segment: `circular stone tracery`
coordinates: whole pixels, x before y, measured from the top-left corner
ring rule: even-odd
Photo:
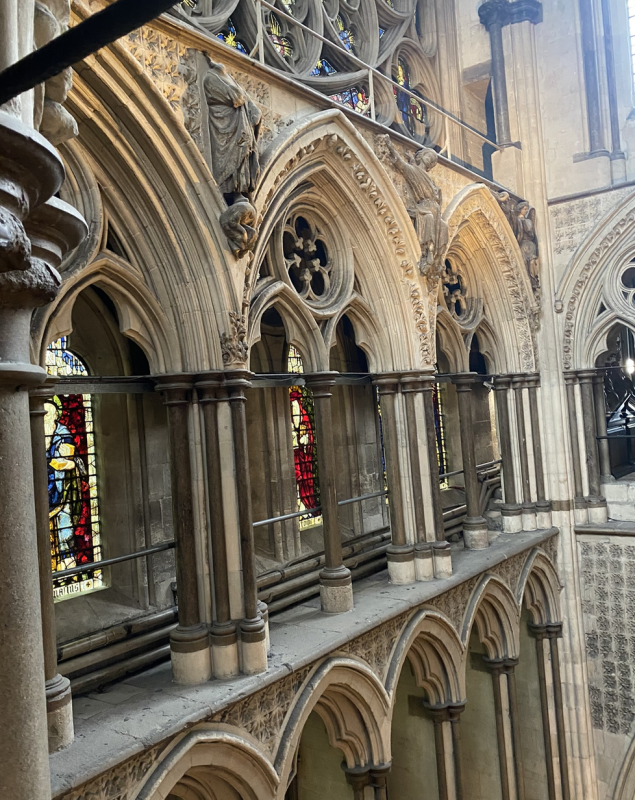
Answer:
[[[308,302],[321,302],[330,296],[332,263],[329,257],[327,247],[318,230],[302,216],[298,216],[288,220],[283,233],[283,253],[290,281],[302,299]]]

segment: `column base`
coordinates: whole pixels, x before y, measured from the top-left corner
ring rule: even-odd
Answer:
[[[588,522],[598,524],[604,523],[608,521],[608,511],[606,499],[604,497],[596,496],[590,496],[585,498],[586,502],[588,518]]]
[[[354,604],[351,574],[347,567],[342,566],[337,568],[324,568],[320,574],[320,589],[321,609],[323,613],[336,614],[349,612],[353,610]]]
[[[201,624],[196,626],[186,627],[179,626],[171,633],[170,641],[173,681],[180,685],[197,685],[209,681],[212,676],[212,664],[209,643],[209,632],[205,625]]]
[[[269,623],[269,615],[268,608],[267,604],[259,600],[258,603],[258,608],[261,616],[265,625],[266,641],[266,648],[268,654],[271,649],[271,645]]]
[[[74,741],[74,729],[72,709],[72,699],[70,681],[58,673],[55,677],[46,682],[45,688],[46,696],[49,753],[54,753],[69,746]]]
[[[538,501],[536,504],[536,513],[538,530],[549,530],[552,526],[551,503],[548,501]]]
[[[396,585],[405,585],[414,583],[416,579],[414,547],[412,545],[398,546],[391,545],[388,549],[387,554],[387,563],[390,582]]]
[[[213,678],[221,680],[228,679],[237,676],[240,672],[238,646],[238,640],[235,625],[229,623],[225,626],[213,626],[210,637],[212,658]]]
[[[574,521],[576,525],[580,525],[587,524],[589,520],[586,502],[584,498],[580,497],[574,497]]]
[[[489,547],[489,538],[487,524],[484,518],[480,517],[471,518],[467,517],[464,522],[463,528],[464,544],[465,549],[476,550],[485,549]]]
[[[429,581],[434,579],[435,575],[433,554],[432,543],[421,542],[417,544],[414,551],[415,559],[415,577],[417,581]]]
[[[246,619],[241,622],[241,670],[244,675],[254,675],[266,672],[267,668],[267,657],[266,630],[264,622],[260,616],[255,619]]]
[[[522,516],[522,527],[523,531],[528,532],[537,530],[537,525],[536,506],[533,504],[523,504],[521,508]]]
[[[520,506],[515,504],[504,504],[501,506],[502,524],[503,533],[507,533],[511,534],[521,532],[523,528],[522,517],[522,510]]]
[[[451,577],[453,573],[451,550],[451,545],[447,542],[438,542],[433,545],[434,561],[434,574],[436,579],[447,579]]]

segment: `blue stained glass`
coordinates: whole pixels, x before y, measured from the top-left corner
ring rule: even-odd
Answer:
[[[320,59],[317,63],[315,68],[310,72],[311,76],[320,77],[326,77],[333,74],[337,73],[337,70],[332,66],[328,60],[324,59]]]
[[[340,40],[346,49],[351,52],[356,53],[355,44],[355,38],[351,29],[347,27],[347,25],[343,17],[338,14],[335,21],[336,26]]]
[[[229,46],[248,56],[248,51],[242,42],[237,37],[237,32],[235,26],[229,17],[226,29],[217,35],[217,38]]]
[[[364,115],[368,115],[370,104],[369,99],[364,88],[353,87],[336,94],[331,95],[331,99],[343,104]]]

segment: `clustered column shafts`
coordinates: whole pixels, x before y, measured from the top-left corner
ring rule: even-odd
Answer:
[[[472,388],[475,376],[469,372],[452,376],[452,380],[456,387],[457,392],[466,499],[467,514],[464,524],[464,539],[466,547],[472,549],[483,549],[489,546],[487,527],[486,521],[481,514],[480,486],[478,478],[475,450],[473,413],[473,399]]]
[[[464,800],[463,770],[462,763],[462,744],[460,726],[460,718],[465,709],[465,703],[450,703],[437,706],[433,706],[423,703],[431,716],[434,724],[435,750],[439,795],[439,800]],[[443,727],[445,723],[450,723],[452,745],[451,762],[453,770],[454,786],[454,794],[451,790],[451,784],[448,774],[447,765],[448,761]]]
[[[322,610],[328,613],[341,613],[353,609],[352,580],[350,570],[344,566],[339,521],[336,485],[335,445],[333,435],[332,404],[332,389],[335,384],[337,374],[331,371],[306,375],[306,385],[312,390],[314,403],[317,438],[317,456],[319,472],[320,502],[322,509],[325,556],[325,565],[320,574],[320,589]]]
[[[434,402],[434,393],[436,385],[435,377],[429,375],[422,378],[422,384],[424,396],[424,405],[430,478],[430,486],[432,497],[435,531],[435,540],[441,543],[445,542],[445,534],[442,502],[439,478],[440,471],[437,448],[436,429]]]
[[[596,427],[597,431],[600,468],[600,480],[604,479],[609,480],[613,478],[612,474],[609,442],[607,438],[607,424],[606,405],[604,385],[604,379],[605,371],[602,369],[596,371],[593,379],[594,397],[594,401],[596,416]]]
[[[565,724],[565,717],[559,655],[558,639],[562,637],[563,627],[561,622],[554,623],[530,624],[528,629],[536,639],[541,702],[549,794],[549,800],[556,798],[556,784],[553,766],[553,754],[551,742],[551,731],[546,673],[547,660],[544,648],[544,640],[549,641],[554,707],[554,713],[556,724],[561,794],[562,800],[571,800]]]
[[[353,790],[353,796],[354,800],[364,800],[366,787],[372,786],[373,792],[373,800],[388,800],[387,783],[388,776],[392,765],[388,764],[386,765],[371,765],[363,767],[348,768],[343,765],[347,781]]]
[[[171,634],[170,641],[174,679],[176,683],[195,684],[211,678],[211,665],[209,651],[209,635],[207,627],[201,622],[198,597],[197,566],[188,421],[191,401],[192,379],[190,375],[181,374],[160,377],[156,389],[162,392],[167,409],[172,497],[172,511],[174,531],[179,624]]]
[[[401,377],[402,392],[405,400],[408,437],[410,444],[409,450],[416,532],[416,541],[419,543],[427,541],[423,490],[423,484],[419,450],[419,427],[417,423],[415,399],[418,393],[423,393],[423,384],[419,373],[407,373]]]
[[[531,425],[537,500],[536,507],[541,528],[550,527],[551,521],[550,515],[551,509],[551,504],[546,495],[543,456],[538,397],[538,391],[540,384],[540,375],[528,376],[527,383],[529,401]]]
[[[587,108],[589,143],[589,150],[591,154],[604,152],[604,143],[602,123],[600,86],[596,44],[595,11],[592,0],[579,0],[580,19]]]
[[[516,486],[509,405],[512,380],[512,375],[499,375],[494,378],[494,384],[497,418],[498,438],[502,461],[502,470],[504,493],[504,503],[501,509],[503,528],[504,533],[514,533],[522,531],[522,510],[517,500]]]
[[[504,670],[504,660],[493,660],[483,657],[484,662],[490,671],[492,677],[498,753],[499,769],[500,773],[502,800],[510,800],[511,795],[510,790],[507,750],[507,745],[505,732],[502,689],[502,677]]]
[[[578,372],[581,394],[584,432],[586,449],[586,461],[589,491],[589,496],[585,498],[589,514],[589,522],[605,522],[607,517],[606,508],[606,500],[602,495],[600,477],[600,470],[598,452],[596,409],[594,399],[594,381],[596,377],[596,370],[583,370]]]
[[[51,387],[31,390],[30,396],[31,444],[34,484],[34,494],[38,548],[39,579],[42,616],[43,651],[49,747],[51,753],[69,745],[73,741],[74,732],[70,681],[58,673],[55,611],[51,565],[51,550],[49,512],[48,480],[46,454],[46,440],[44,427],[45,403],[51,396]]]
[[[211,373],[198,377],[196,387],[204,421],[205,449],[207,473],[213,576],[214,580],[214,619],[211,629],[211,640],[214,657],[213,662],[214,675],[220,679],[238,673],[237,635],[236,626],[231,617],[227,551],[225,528],[222,481],[221,454],[219,437],[218,410],[219,402],[228,402],[228,393],[223,385],[223,373]]]
[[[545,626],[529,624],[529,629],[536,641],[536,650],[538,670],[541,713],[548,790],[548,800],[556,800],[556,789],[550,719],[548,690],[547,686],[544,641],[548,638]]]
[[[521,481],[523,502],[521,507],[523,530],[536,530],[536,505],[532,502],[531,489],[531,484],[525,415],[524,391],[526,384],[526,376],[518,375],[512,375],[512,386],[514,391],[516,415],[516,424],[521,472]]]
[[[515,669],[518,664],[518,659],[507,659],[504,663],[504,672],[506,676],[509,701],[509,711],[512,740],[513,760],[515,771],[516,795],[517,800],[525,800],[524,766],[523,764],[520,726]]]
[[[242,566],[244,617],[240,624],[243,663],[242,668],[246,674],[256,674],[266,669],[266,628],[258,604],[250,476],[246,412],[246,390],[251,387],[251,373],[243,368],[225,372],[225,384],[228,390],[231,409],[235,461],[241,559]]]
[[[569,423],[569,430],[572,454],[572,461],[574,481],[574,505],[576,509],[583,509],[587,507],[583,496],[583,489],[578,431],[578,420],[575,387],[577,383],[577,376],[573,371],[564,373],[567,395],[567,400]]]
[[[415,579],[414,556],[414,546],[408,543],[405,524],[401,469],[399,459],[399,449],[396,405],[398,393],[400,374],[385,374],[375,378],[374,382],[378,389],[381,411],[387,480],[389,493],[389,503],[392,541],[387,552],[388,567],[390,578],[393,583],[404,584],[412,583]]]

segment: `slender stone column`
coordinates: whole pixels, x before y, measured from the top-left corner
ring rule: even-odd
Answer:
[[[427,542],[421,466],[419,454],[418,437],[418,430],[415,401],[416,394],[423,391],[423,386],[419,374],[412,371],[401,376],[402,393],[405,399],[407,430],[409,442],[410,464],[412,483],[412,492],[416,531],[416,543]]]
[[[507,749],[502,694],[502,676],[505,669],[505,660],[491,660],[485,657],[484,662],[490,671],[492,676],[495,712],[499,765],[501,785],[502,800],[510,800],[511,795],[510,790],[510,779],[508,770]]]
[[[375,766],[371,766],[370,773],[371,784],[374,791],[374,800],[388,800],[387,782],[388,774],[390,773],[391,765],[387,765]]]
[[[214,585],[214,621],[211,628],[212,664],[214,677],[222,679],[237,675],[240,671],[236,625],[231,618],[227,553],[224,523],[221,458],[217,413],[219,400],[227,400],[227,391],[222,385],[223,373],[209,373],[198,377],[196,387],[204,420],[210,526]]]
[[[451,727],[455,781],[455,796],[456,800],[463,800],[467,798],[464,786],[462,756],[462,746],[460,722],[460,718],[465,709],[465,703],[448,706]]]
[[[15,800],[45,800],[50,797],[45,679],[40,592],[33,585],[33,577],[38,574],[38,543],[30,430],[28,389],[42,384],[47,374],[29,361],[30,323],[34,309],[50,302],[56,295],[62,280],[50,262],[33,253],[23,222],[37,210],[45,216],[50,207],[47,199],[60,189],[64,176],[63,164],[52,146],[34,130],[0,110],[0,217],[2,221],[2,245],[0,249],[0,434],[0,605],[2,616],[0,628],[0,797]],[[65,219],[71,216],[67,204],[57,201],[61,216],[59,259],[85,235],[86,225],[76,211],[71,211],[84,225],[80,234],[69,229],[67,242]],[[0,57],[6,63],[16,59],[12,50]],[[2,29],[2,35],[13,37],[13,26]]]
[[[173,525],[176,547],[176,569],[179,623],[176,629],[171,633],[170,643],[174,683],[195,685],[209,680],[212,674],[209,644],[209,633],[206,625],[201,622],[198,598],[197,567],[188,419],[191,401],[192,376],[183,374],[157,376],[157,390],[163,393],[168,415],[168,423]]]
[[[422,378],[424,397],[424,404],[430,477],[435,527],[435,539],[437,543],[446,543],[443,516],[443,510],[439,479],[439,464],[437,450],[435,415],[433,397],[436,382],[434,376],[429,375]]]
[[[604,387],[604,370],[598,370],[595,374],[593,379],[594,399],[596,418],[596,427],[598,439],[600,478],[600,482],[608,482],[613,480],[611,464],[609,443],[607,437],[607,426],[606,405]]]
[[[561,781],[562,800],[570,800],[571,796],[569,779],[568,756],[566,742],[565,715],[564,708],[559,655],[558,639],[562,637],[562,623],[554,623],[546,626],[547,636],[549,640],[553,678],[553,687],[559,758]]]
[[[571,444],[574,485],[574,507],[576,523],[588,522],[586,503],[583,496],[583,489],[579,440],[578,433],[577,410],[575,387],[577,383],[577,378],[575,372],[565,372],[564,377],[566,386],[569,423],[569,432]]]
[[[547,529],[551,527],[551,504],[546,497],[540,421],[538,398],[538,390],[540,383],[540,375],[528,376],[527,383],[529,400],[536,486],[537,500],[536,504],[538,529]]]
[[[243,368],[225,372],[225,384],[228,389],[231,409],[236,476],[243,588],[244,617],[240,624],[241,640],[242,672],[246,674],[258,674],[267,670],[266,628],[258,603],[253,524],[246,413],[246,390],[251,387],[250,379],[251,373]]]
[[[589,496],[585,498],[588,510],[589,522],[602,523],[607,521],[608,517],[606,500],[601,494],[600,473],[598,453],[596,413],[594,399],[594,388],[593,383],[596,375],[595,370],[583,370],[578,373],[581,391],[584,430],[586,449],[586,459],[589,489]]]
[[[417,535],[417,542],[415,546],[415,574],[417,580],[429,580],[434,577],[441,578],[452,577],[451,547],[445,540],[432,544],[427,541],[422,477],[419,453],[419,431],[417,423],[415,400],[417,394],[422,394],[425,402],[423,374],[414,372],[405,374],[401,379],[402,390],[405,400],[408,431],[411,470],[413,489],[413,498]],[[434,481],[438,473],[438,467],[431,474]],[[433,444],[435,449],[434,458],[436,463],[436,441],[433,436]],[[430,443],[428,434],[428,448]]]
[[[522,510],[517,501],[514,465],[511,437],[511,429],[509,411],[509,395],[511,387],[511,375],[500,375],[495,377],[494,382],[498,429],[498,437],[502,460],[504,496],[505,503],[501,506],[503,529],[504,533],[516,533],[522,531]]]
[[[507,686],[509,701],[509,713],[512,738],[513,760],[515,771],[516,795],[517,800],[525,800],[525,792],[524,771],[520,733],[520,720],[518,706],[517,691],[515,675],[515,668],[518,664],[518,659],[507,659],[504,664],[504,671],[507,678]]]
[[[380,400],[389,500],[392,540],[387,555],[389,576],[392,583],[399,584],[408,584],[415,581],[414,547],[407,542],[400,468],[396,411],[396,401],[400,375],[392,374],[384,374],[376,378],[374,382],[378,389]]]
[[[369,769],[368,767],[363,767],[350,769],[345,767],[345,764],[343,764],[346,779],[353,790],[353,800],[365,800],[365,788],[370,785],[371,779]]]
[[[579,0],[580,22],[581,26],[584,70],[587,106],[589,145],[590,154],[603,153],[609,154],[605,150],[602,125],[601,100],[597,57],[594,6],[592,0]]]
[[[352,578],[349,569],[343,565],[343,561],[336,486],[336,470],[332,412],[332,391],[337,373],[330,372],[305,375],[306,384],[313,392],[317,438],[317,454],[319,473],[320,499],[322,510],[325,557],[325,565],[320,574],[320,593],[322,610],[326,613],[343,613],[352,610],[353,606]]]
[[[546,625],[539,625],[529,624],[529,630],[536,640],[536,648],[539,683],[539,688],[545,758],[547,776],[548,800],[556,800],[556,789],[553,752],[551,736],[551,728],[549,708],[549,700],[546,676],[546,664],[544,642],[548,637]]]
[[[511,143],[508,99],[502,31],[503,27],[510,22],[509,8],[510,4],[507,0],[488,0],[478,8],[480,21],[484,25],[490,37],[491,66],[496,124],[497,144],[502,145]]]
[[[609,105],[609,113],[611,137],[611,161],[625,161],[625,154],[621,148],[620,130],[621,126],[620,122],[618,96],[617,91],[614,46],[610,6],[609,0],[601,0],[603,27],[603,40],[605,56],[607,90]],[[625,169],[622,165],[620,177],[625,180]]]
[[[481,516],[480,501],[480,487],[476,467],[477,467],[475,454],[472,387],[474,380],[474,375],[470,373],[453,375],[452,380],[456,387],[457,392],[466,497],[467,514],[464,524],[464,544],[467,549],[483,549],[489,546],[487,526],[486,520]]]
[[[536,508],[531,499],[531,491],[528,454],[525,418],[524,400],[525,376],[515,374],[512,378],[512,386],[514,390],[518,438],[521,472],[521,482],[523,498],[522,509],[522,516],[523,530],[528,531],[536,530]]]
[[[51,549],[49,515],[48,481],[44,424],[45,410],[45,401],[51,397],[51,387],[44,387],[30,392],[31,443],[34,483],[34,492],[38,549],[39,576],[42,622],[44,665],[49,752],[54,752],[71,744],[74,738],[74,730],[70,681],[58,673],[55,611],[51,567]]]
[[[450,796],[448,782],[446,753],[443,724],[449,720],[448,707],[444,705],[439,707],[425,705],[432,717],[434,727],[435,749],[436,765],[437,769],[438,791],[439,800],[449,800]]]

